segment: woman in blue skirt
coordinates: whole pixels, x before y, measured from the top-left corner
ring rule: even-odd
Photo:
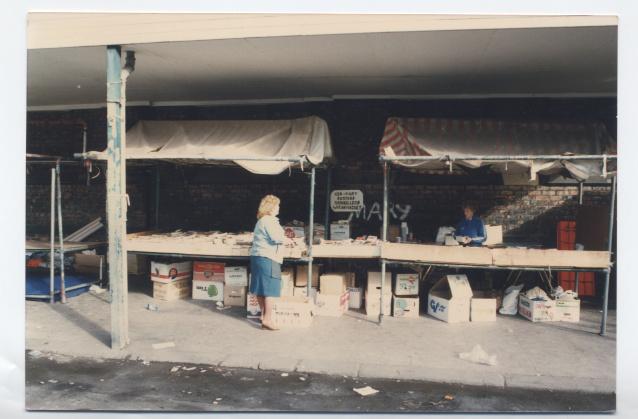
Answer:
[[[254,230],[253,241],[250,256],[251,273],[250,292],[256,296],[260,307],[261,313],[262,328],[270,330],[276,330],[271,321],[272,297],[280,297],[281,283],[281,265],[283,261],[282,252],[278,251],[285,243],[287,239],[284,231],[277,217],[279,213],[280,199],[273,195],[267,195],[261,200],[257,214],[257,222]]]

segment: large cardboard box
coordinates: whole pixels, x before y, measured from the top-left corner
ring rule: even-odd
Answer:
[[[419,292],[419,278],[418,274],[414,273],[397,273],[395,281],[394,294],[398,296],[418,296]]]
[[[198,300],[220,301],[224,301],[224,286],[223,282],[219,281],[214,281],[204,280],[206,281],[193,280],[192,291],[192,298]]]
[[[167,301],[172,301],[182,299],[188,299],[191,294],[191,282],[190,278],[186,278],[168,283],[163,283],[155,281],[153,283],[153,298],[158,300]]]
[[[580,319],[580,299],[568,300],[564,300],[556,299],[555,302],[555,313],[558,321],[562,321],[569,322],[573,322],[577,323]]]
[[[273,326],[280,329],[299,328],[309,327],[312,322],[312,312],[313,304],[308,298],[302,297],[281,297],[274,299],[271,316]]]
[[[224,285],[223,290],[223,298],[224,306],[237,306],[242,307],[246,306],[247,287],[243,286],[232,286]]]
[[[295,284],[296,287],[307,286],[308,265],[306,264],[296,265]],[[312,267],[312,279],[311,286],[317,288],[319,285],[319,280],[321,265],[313,264]]]
[[[183,279],[192,279],[193,263],[189,261],[188,262],[166,263],[151,261],[151,280],[156,282],[167,283]]]
[[[336,223],[331,223],[330,228],[330,240],[347,240],[351,238],[350,229],[350,223],[345,223],[338,222]]]
[[[471,299],[473,294],[466,275],[446,275],[437,282],[431,289],[428,295],[428,305],[427,310],[428,314],[443,321],[450,323],[470,322],[470,311]]]
[[[225,278],[225,264],[223,263],[215,262],[197,261],[193,263],[193,279],[199,281],[213,281],[224,282]]]
[[[319,316],[325,316],[338,317],[348,310],[348,303],[349,293],[346,291],[339,295],[331,294],[324,294],[321,292],[316,293],[315,306],[313,313]]]
[[[101,269],[103,273],[105,270],[105,260],[103,255],[96,255],[78,253],[74,255],[74,263],[73,267],[75,271],[79,273],[100,275]]]
[[[497,302],[496,298],[477,298],[473,297],[471,300],[471,310],[470,317],[472,322],[477,322],[496,321]]]
[[[128,273],[136,275],[143,275],[149,273],[149,265],[148,256],[129,252],[127,255],[127,267]]]
[[[396,296],[396,294],[393,298],[393,317],[415,318],[419,317],[419,297],[412,297]]]
[[[248,293],[247,298],[247,318],[260,318],[261,316],[261,311],[257,298],[254,294],[250,293]]]
[[[555,300],[533,300],[522,294],[519,297],[518,313],[522,316],[533,322],[556,321],[558,320],[556,313],[556,304]]]
[[[294,297],[308,297],[307,288],[307,287],[303,286],[305,287],[294,287],[293,294]],[[310,298],[313,302],[316,298],[317,292],[317,288],[311,288],[310,293]]]
[[[347,290],[349,294],[349,298],[348,305],[349,309],[359,309],[362,307],[363,299],[363,288],[348,287]]]
[[[485,231],[487,236],[486,241],[482,244],[486,246],[500,244],[503,242],[503,231],[501,225],[485,225]]]
[[[224,269],[224,284],[230,286],[244,286],[244,287],[248,285],[248,277],[247,268],[242,266],[234,267],[230,267],[226,266]]]
[[[283,270],[281,276],[281,289],[280,296],[294,296],[294,276],[292,270]]]
[[[367,275],[367,291],[371,291],[373,289],[381,287],[381,272],[373,272],[369,271]],[[392,286],[392,273],[386,270],[385,281],[385,289],[391,292]]]
[[[380,296],[381,294],[379,289],[374,289],[369,292],[367,289],[365,292],[365,305],[366,315],[369,317],[378,316],[380,311]],[[384,293],[384,299],[383,314],[387,316],[391,315],[392,301],[392,292],[389,286]]]
[[[341,295],[345,292],[346,288],[345,279],[345,275],[337,273],[331,274],[324,274],[320,276],[320,292],[325,295]]]

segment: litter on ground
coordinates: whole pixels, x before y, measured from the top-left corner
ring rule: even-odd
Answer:
[[[159,349],[163,349],[168,348],[175,347],[175,343],[173,342],[161,342],[163,343],[158,343],[152,344],[152,348],[157,350]]]
[[[362,396],[367,396],[375,394],[379,392],[379,391],[369,386],[358,388],[353,388],[353,392],[354,391]]]
[[[460,353],[459,355],[460,359],[466,360],[475,363],[488,365],[493,366],[497,363],[496,359],[496,355],[491,355],[487,354],[479,344],[476,344],[470,352]]]

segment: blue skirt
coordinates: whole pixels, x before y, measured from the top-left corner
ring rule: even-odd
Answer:
[[[251,278],[249,292],[257,296],[272,297],[279,297],[281,290],[281,265],[267,257],[257,256],[251,256],[250,258]]]

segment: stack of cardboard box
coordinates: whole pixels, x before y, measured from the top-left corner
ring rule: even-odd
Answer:
[[[334,274],[325,274],[320,276],[320,291],[317,293],[315,301],[315,314],[322,316],[340,317],[348,308],[348,292],[346,289],[346,274],[336,273]]]
[[[153,298],[165,301],[171,301],[179,299],[186,299],[190,296],[191,290],[191,281],[193,269],[193,262],[162,263],[164,262],[151,262],[151,279],[153,282]]]
[[[193,275],[192,298],[197,300],[224,301],[225,263],[197,261],[193,263]]]
[[[224,269],[224,279],[223,298],[224,306],[234,306],[245,307],[247,298],[248,275],[246,267],[230,267],[226,266]]]
[[[412,318],[419,317],[419,276],[415,273],[401,273],[396,275],[393,300],[392,304],[393,308],[393,316],[396,317]]]
[[[296,265],[296,271],[294,279],[294,285],[293,296],[299,296],[308,297],[307,283],[308,277],[308,265],[304,264]],[[311,292],[310,296],[314,301],[319,284],[319,280],[321,265],[313,264],[312,267]]]
[[[428,296],[428,314],[434,317],[449,323],[495,321],[497,308],[496,303],[496,298],[492,295],[488,293],[477,292],[476,296],[472,290],[466,275],[446,275],[437,282],[431,289]]]
[[[365,305],[366,315],[369,317],[374,317],[380,314],[381,282],[381,272],[368,272],[368,276],[367,287],[365,293]],[[392,285],[391,280],[392,276],[391,272],[386,271],[383,294],[384,299],[383,314],[386,315],[391,315],[392,297]]]

